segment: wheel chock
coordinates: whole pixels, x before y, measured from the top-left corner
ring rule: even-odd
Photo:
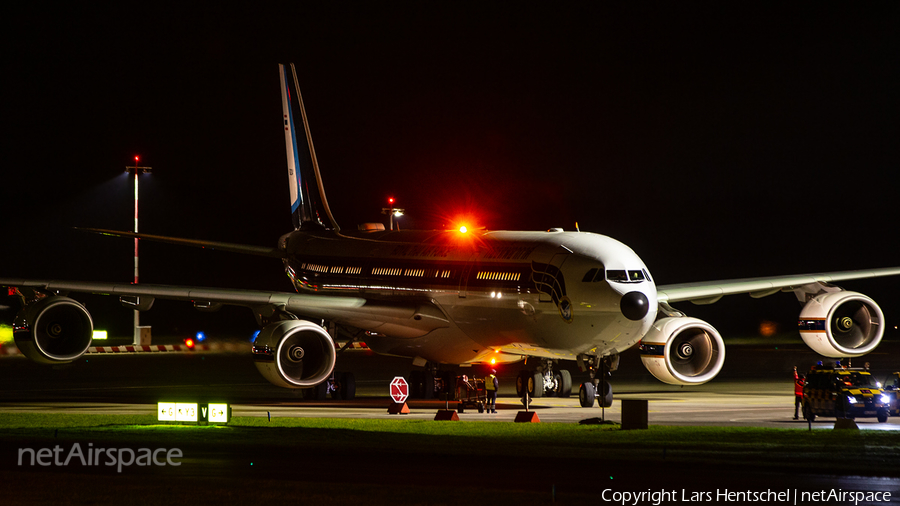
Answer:
[[[540,423],[540,419],[535,411],[519,411],[516,416],[515,421],[517,423]]]
[[[455,410],[449,410],[446,409],[442,410],[438,410],[434,418],[434,421],[459,421],[459,416]]]
[[[409,414],[410,410],[406,402],[400,403],[392,402],[388,409],[388,414]]]

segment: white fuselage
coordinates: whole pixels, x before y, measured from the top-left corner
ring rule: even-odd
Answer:
[[[517,359],[520,354],[572,360],[579,354],[603,356],[633,347],[656,320],[657,304],[656,288],[643,261],[626,245],[603,235],[578,232],[509,232],[403,231],[338,233],[297,231],[284,237],[281,245],[286,251],[285,269],[299,292],[359,296],[369,299],[421,301],[435,305],[450,321],[450,326],[432,331],[421,337],[398,337],[370,333],[365,339],[368,346],[379,353],[422,358],[437,363],[463,363],[477,361],[499,349],[507,360]],[[626,318],[619,303],[628,292],[642,292],[648,304],[644,314],[637,319]]]

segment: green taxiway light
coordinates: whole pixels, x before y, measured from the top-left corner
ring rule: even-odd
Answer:
[[[12,328],[4,325],[0,325],[0,343],[4,342],[13,341],[13,335]]]

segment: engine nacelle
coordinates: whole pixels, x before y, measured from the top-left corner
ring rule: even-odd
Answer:
[[[14,322],[14,339],[17,346],[24,355],[34,361],[41,363],[53,364],[68,363],[81,357],[91,345],[93,333],[93,326],[91,316],[84,306],[75,300],[61,296],[50,296],[28,304],[17,315]]]
[[[884,331],[884,316],[879,306],[870,298],[860,293],[845,291],[820,294],[806,303],[800,314],[798,325],[802,339],[808,346],[821,355],[832,358],[857,357],[867,354],[876,348],[882,339]]]
[[[724,366],[725,348],[722,337],[711,325],[699,319],[688,317],[670,317],[657,320],[647,334],[641,340],[641,356],[643,364],[652,375],[664,383],[676,385],[697,385],[705,383],[713,379]]]
[[[311,322],[302,320],[283,320],[266,326],[256,338],[253,348],[254,361],[261,374],[274,385],[287,388],[303,388],[315,386],[329,377],[334,369],[336,358],[335,344],[330,335],[321,327]]]

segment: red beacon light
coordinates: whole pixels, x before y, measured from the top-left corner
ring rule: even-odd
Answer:
[[[193,350],[195,347],[195,343],[194,339],[189,337],[184,339],[184,343],[186,347],[190,350]]]

